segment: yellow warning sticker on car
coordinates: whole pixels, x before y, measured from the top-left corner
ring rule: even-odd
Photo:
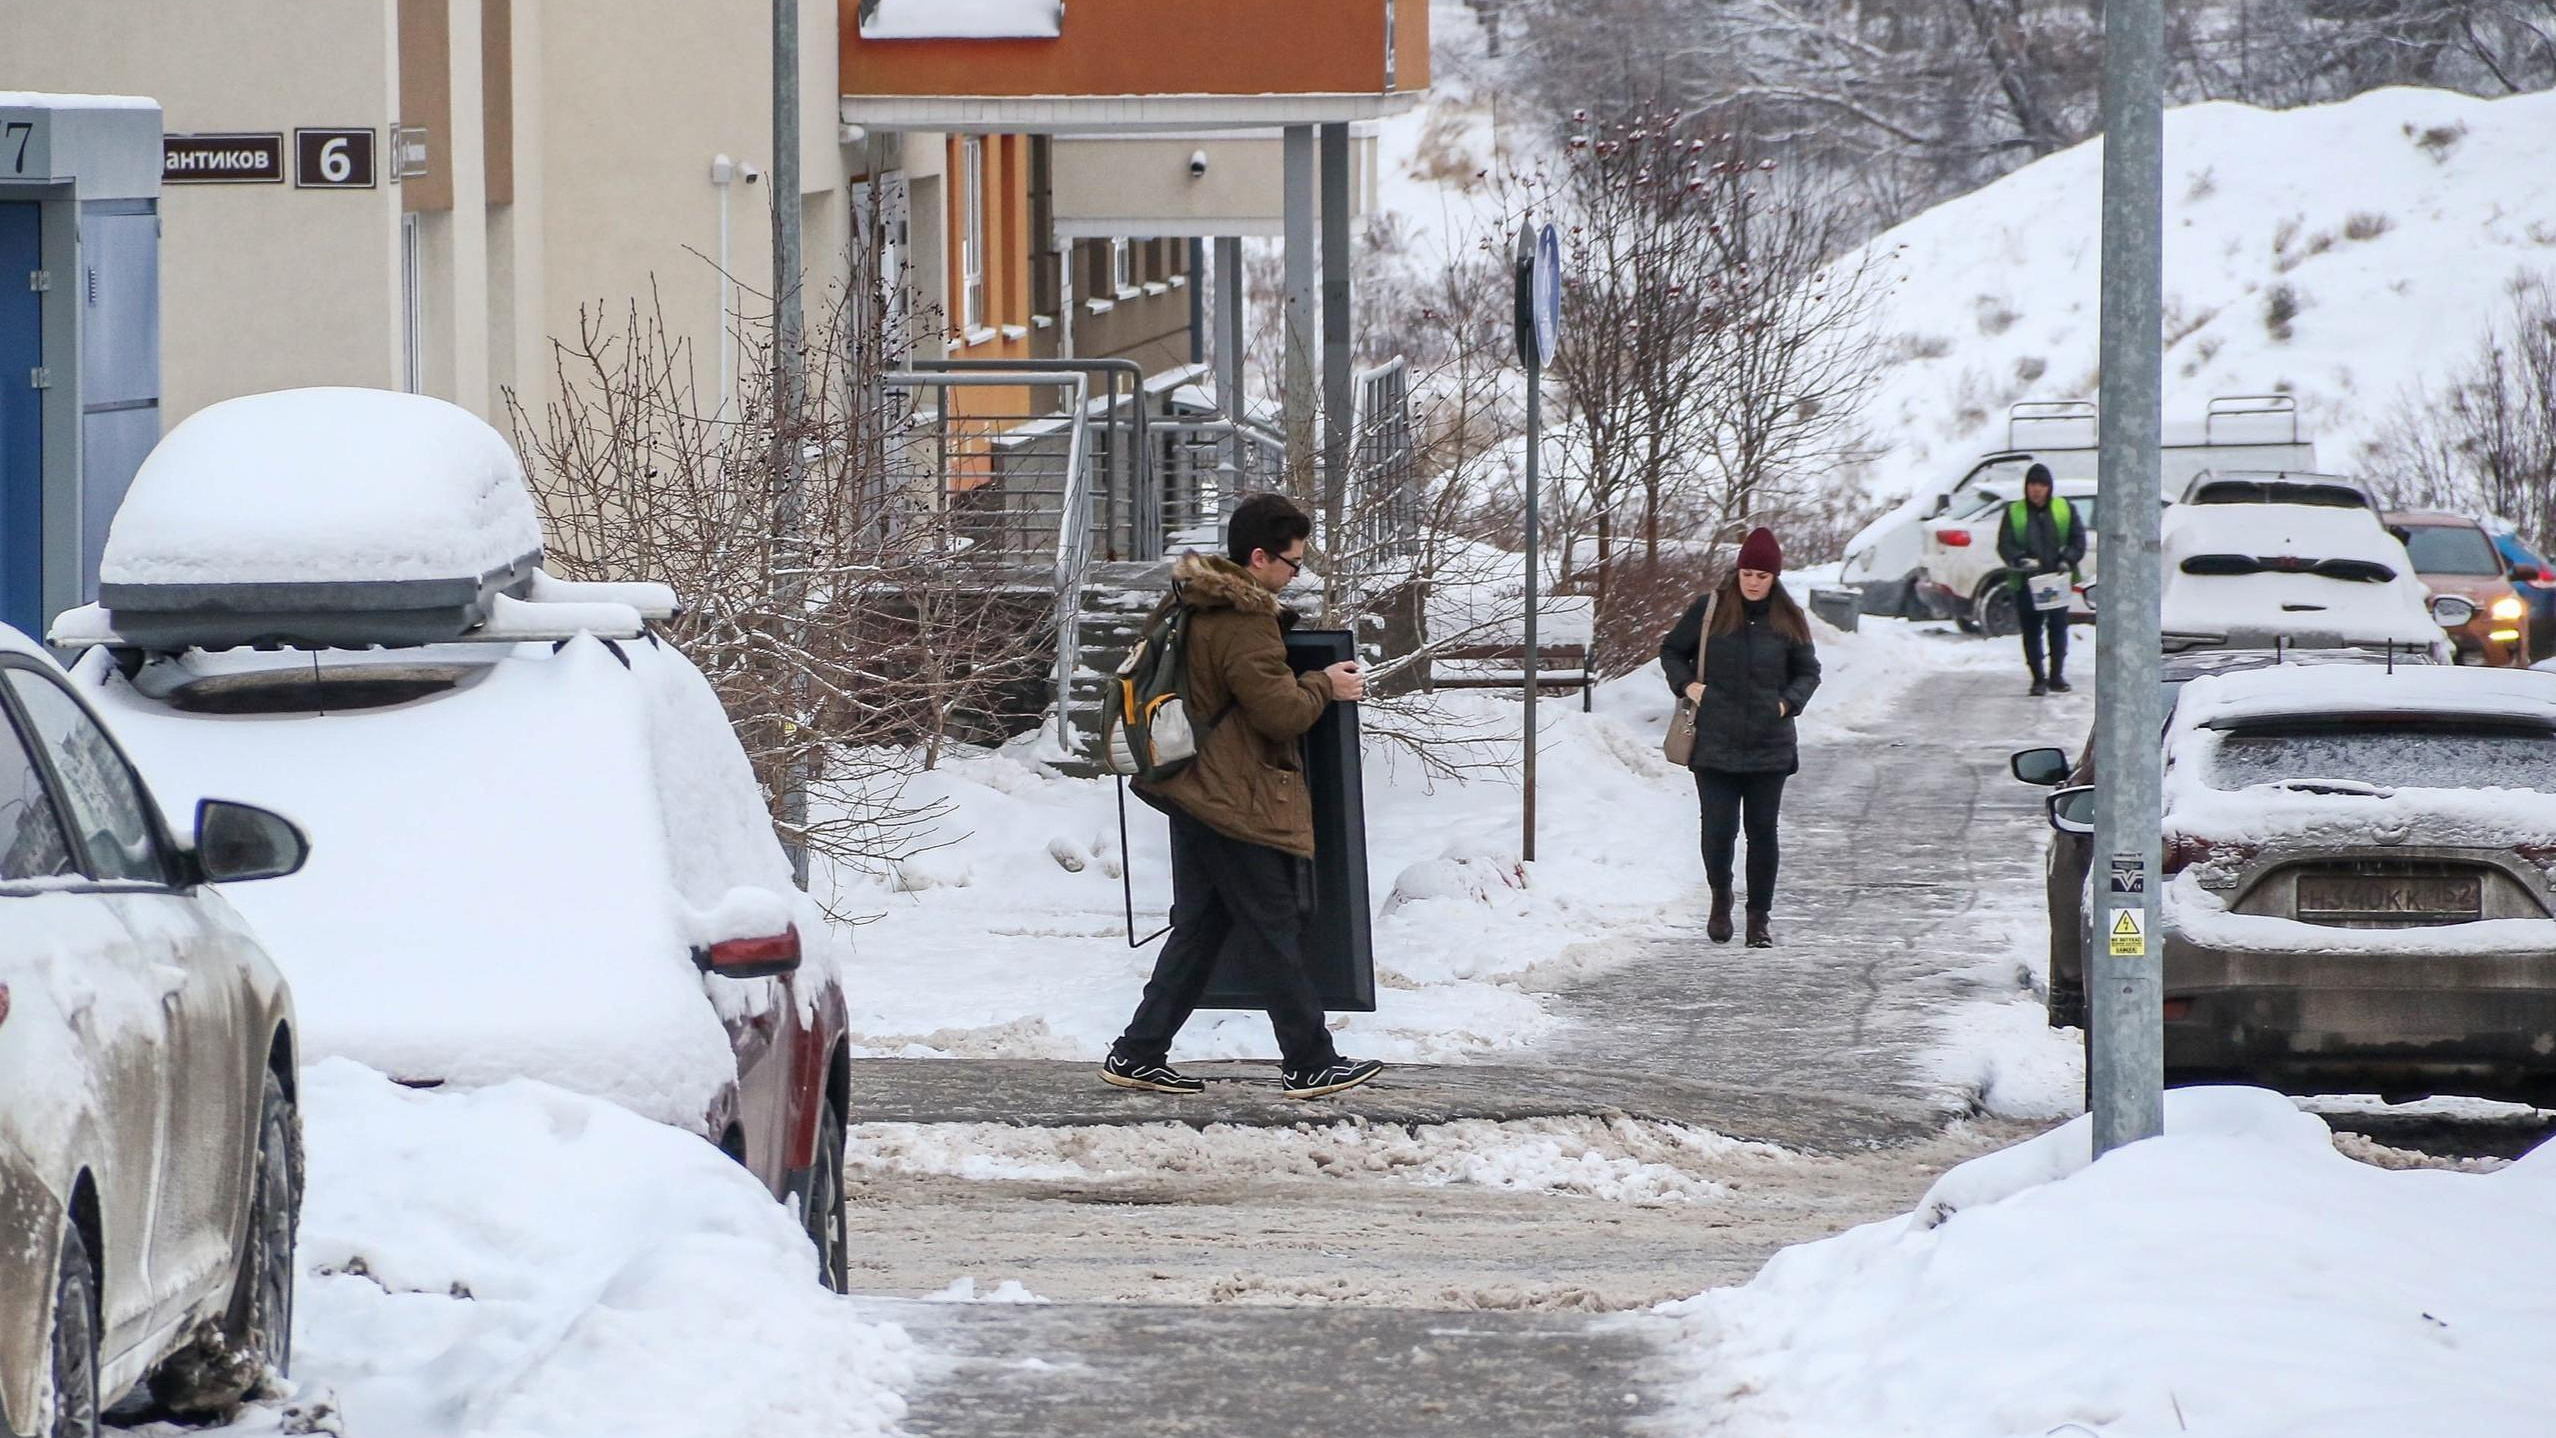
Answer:
[[[2142,911],[2138,909],[2122,909],[2115,911],[2115,918],[2110,931],[2110,956],[2115,957],[2143,957],[2147,950]]]

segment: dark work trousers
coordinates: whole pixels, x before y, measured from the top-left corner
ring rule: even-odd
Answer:
[[[1727,891],[1732,884],[1734,851],[1744,823],[1747,837],[1746,882],[1746,909],[1753,913],[1770,913],[1779,861],[1778,820],[1782,792],[1788,775],[1782,772],[1738,773],[1715,770],[1694,770],[1702,817],[1702,850],[1708,881],[1717,891]]]
[[[2069,609],[2037,610],[2031,607],[2028,593],[2018,597],[2019,615],[2022,644],[2029,671],[2035,679],[2063,677],[2069,645]],[[2048,667],[2044,666],[2046,632]]]
[[[1228,838],[1176,809],[1169,810],[1173,891],[1172,929],[1134,1015],[1114,1051],[1135,1062],[1165,1062],[1171,1042],[1191,1016],[1213,976],[1218,958],[1239,925],[1241,941],[1233,947],[1253,968],[1254,987],[1280,995],[1269,1015],[1286,1069],[1319,1069],[1336,1061],[1323,1010],[1302,958],[1305,892],[1298,883],[1303,861],[1281,850]]]

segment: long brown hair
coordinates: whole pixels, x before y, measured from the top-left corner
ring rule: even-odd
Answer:
[[[1810,627],[1805,613],[1791,596],[1779,575],[1774,581],[1769,594],[1771,624],[1776,633],[1793,642],[1811,642]],[[1745,601],[1739,586],[1738,572],[1735,567],[1725,578],[1717,591],[1708,633],[1715,636],[1735,632],[1745,622]]]

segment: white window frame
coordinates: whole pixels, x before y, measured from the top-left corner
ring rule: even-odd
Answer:
[[[984,170],[982,137],[972,135],[961,138],[961,222],[960,231],[961,331],[971,334],[986,327]]]
[[[1127,237],[1113,237],[1110,241],[1110,278],[1113,291],[1120,298],[1129,297],[1134,290],[1132,256],[1132,241]]]

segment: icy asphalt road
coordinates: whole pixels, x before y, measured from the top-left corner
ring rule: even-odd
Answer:
[[[911,1398],[915,1434],[1322,1433],[1606,1434],[1656,1431],[1680,1370],[1646,1305],[1749,1276],[1775,1249],[1906,1209],[1943,1168],[2031,1130],[1970,1117],[1976,1091],[1931,1060],[1947,1005],[2020,987],[2011,956],[2018,913],[2037,914],[2042,843],[2036,796],[2006,775],[2005,754],[2021,743],[2079,741],[2091,701],[2027,699],[2013,674],[1957,671],[1927,675],[1875,733],[1809,746],[1786,801],[1784,893],[1773,952],[1707,942],[1699,902],[1652,937],[1621,945],[1555,1003],[1576,1025],[1543,1066],[1509,1063],[1389,1075],[1373,1094],[1293,1106],[1239,1081],[1192,1100],[1137,1099],[1100,1090],[1078,1064],[865,1063],[854,1110],[873,1125],[854,1146],[880,1156],[855,1172],[856,1290],[921,1295],[970,1276],[980,1294],[1012,1279],[1054,1304],[899,1305],[900,1319],[947,1359]],[[1752,1142],[1714,1147],[1680,1140],[1697,1128]],[[1354,1116],[1363,1129],[1301,1131]]]

